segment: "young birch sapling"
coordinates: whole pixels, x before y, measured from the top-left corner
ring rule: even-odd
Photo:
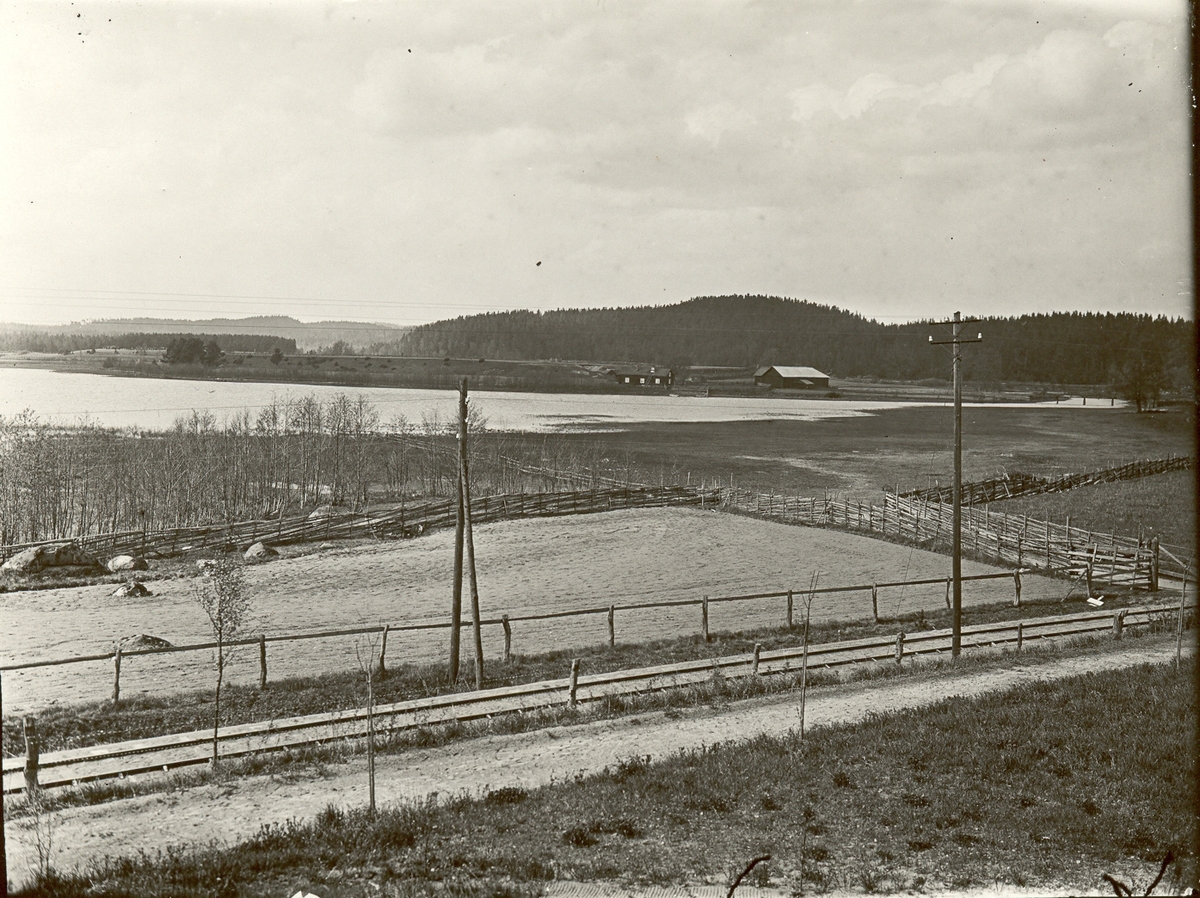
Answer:
[[[219,759],[218,734],[220,719],[220,698],[224,672],[230,656],[230,643],[240,634],[249,610],[249,597],[245,584],[241,560],[230,557],[222,557],[207,565],[194,585],[195,599],[208,618],[216,644],[214,659],[216,674],[213,721],[212,763],[215,769]]]

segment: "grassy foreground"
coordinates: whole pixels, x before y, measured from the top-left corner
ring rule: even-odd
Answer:
[[[719,745],[660,760],[635,755],[601,774],[529,791],[509,787],[487,795],[389,808],[375,815],[329,809],[311,821],[265,826],[256,837],[231,849],[217,846],[104,862],[74,875],[45,877],[28,895],[283,895],[302,889],[329,898],[365,895],[533,895],[550,879],[613,880],[630,883],[730,882],[752,857],[771,854],[749,880],[800,894],[842,888],[866,891],[1064,884],[1096,889],[1104,871],[1145,888],[1169,848],[1181,859],[1169,869],[1161,891],[1177,893],[1195,860],[1191,855],[1195,698],[1190,667],[1150,666],[1072,678],[808,732],[807,736]]]

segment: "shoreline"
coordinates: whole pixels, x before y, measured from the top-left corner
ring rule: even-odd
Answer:
[[[444,360],[361,356],[333,357],[349,362],[379,360],[402,364],[413,374],[405,379],[401,374],[386,377],[350,369],[337,372],[288,370],[285,376],[270,376],[273,371],[255,367],[240,373],[232,363],[211,370],[193,364],[176,372],[147,364],[147,357],[117,350],[97,353],[86,361],[44,353],[0,353],[0,367],[119,378],[215,383],[402,390],[457,391],[460,378],[467,377],[474,392],[556,395],[879,402],[943,404],[952,403],[952,384],[831,377],[829,389],[794,390],[767,388],[741,383],[720,382],[682,383],[666,388],[627,388],[600,380],[595,372],[609,366],[599,363],[573,363],[513,360],[490,363],[515,368],[528,367],[533,375],[551,368],[564,370],[569,367],[593,369],[585,380],[578,373],[574,384],[540,378],[514,385],[513,377],[465,370],[467,366],[489,363],[453,359],[453,369],[435,372],[417,370],[433,362],[444,366]],[[1034,407],[1092,400],[1096,407],[1126,407],[1128,401],[1114,398],[1108,385],[1072,385],[988,383],[979,385],[964,384],[964,406]],[[295,360],[325,357],[292,356]]]

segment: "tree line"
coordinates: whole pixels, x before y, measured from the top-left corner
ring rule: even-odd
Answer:
[[[701,297],[671,306],[580,310],[498,312],[457,318],[416,327],[403,336],[397,347],[402,355],[536,359],[560,358],[584,361],[654,363],[678,367],[711,366],[808,365],[835,376],[909,380],[947,377],[949,362],[945,349],[929,347],[928,336],[948,336],[949,329],[934,323],[883,324],[839,308],[797,300],[757,295]],[[986,317],[969,327],[984,334],[984,341],[964,354],[964,376],[972,381],[1123,385],[1128,381],[1153,382],[1160,388],[1183,388],[1193,380],[1194,323],[1188,320],[1129,313],[1071,313]]]
[[[372,504],[453,495],[458,476],[455,435],[458,423],[430,410],[415,422],[399,416],[385,422],[367,399],[340,393],[324,403],[313,396],[279,399],[255,413],[246,410],[219,421],[209,412],[197,410],[177,418],[171,430],[160,433],[103,428],[86,421],[69,429],[43,422],[31,411],[0,419],[0,544],[18,544],[90,534],[274,518],[301,513],[325,504],[358,511]],[[579,481],[565,472],[598,471],[609,463],[597,447],[572,444],[556,434],[533,438],[487,430],[485,417],[472,405],[470,418],[472,483],[477,495],[579,488]]]
[[[215,343],[223,352],[246,352],[265,353],[278,349],[284,353],[295,353],[297,348],[295,339],[268,335],[240,334],[215,334],[141,333],[103,334],[36,330],[20,328],[0,329],[0,351],[18,352],[25,351],[61,354],[101,349],[146,350],[166,350],[172,342],[180,339],[199,340],[201,344]]]

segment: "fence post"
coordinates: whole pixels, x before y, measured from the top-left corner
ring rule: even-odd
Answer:
[[[1157,592],[1159,588],[1159,538],[1156,536],[1151,539],[1151,547],[1152,553],[1150,571],[1150,591]]]
[[[711,642],[709,630],[709,600],[706,594],[702,601],[702,635],[705,642]]]
[[[615,605],[610,604],[607,617],[609,640],[610,649],[615,647]]]
[[[120,645],[118,644],[114,652],[114,676],[112,696],[112,705],[114,708],[118,707],[120,698],[120,674],[122,655],[122,650]]]
[[[577,705],[578,676],[579,674],[580,660],[575,658],[571,663],[569,686],[569,706],[574,709]]]
[[[260,670],[259,687],[260,691],[265,691],[267,687],[267,665],[266,642],[265,635],[260,635],[259,642],[259,652]]]
[[[902,631],[898,633],[896,641],[895,657],[897,664],[902,663],[904,652],[905,633]]]
[[[1086,567],[1085,572],[1087,595],[1089,598],[1093,596],[1093,562],[1094,558],[1089,558]]]
[[[871,589],[871,594],[873,613],[873,618],[876,623],[879,623],[877,584],[873,583]]]
[[[946,589],[945,598],[947,609],[948,611],[952,610],[951,597],[950,599],[952,578],[947,578],[946,583]]]
[[[1023,539],[1021,534],[1018,534],[1016,539],[1017,557],[1017,567],[1019,568],[1023,567]]]
[[[380,680],[386,679],[387,673],[385,662],[385,658],[387,646],[387,640],[390,628],[390,624],[385,624],[381,640],[381,644],[378,662],[378,676]]]
[[[1126,615],[1126,610],[1120,610],[1114,613],[1113,618],[1112,630],[1114,639],[1118,640],[1123,637],[1123,633],[1124,619]]]
[[[503,657],[504,663],[509,663],[511,658],[512,631],[508,614],[502,615],[502,623],[504,634],[504,652]]]
[[[1024,625],[1023,621],[1019,621],[1017,625],[1017,651],[1019,652],[1023,650],[1024,632]]]
[[[24,768],[24,775],[26,794],[31,797],[36,796],[39,790],[38,777],[38,771],[40,750],[37,732],[36,716],[26,716],[23,720],[23,726],[26,749],[26,758]]]
[[[756,643],[753,649],[752,670],[752,674],[757,676],[759,674],[760,658],[762,646],[758,643]]]
[[[788,629],[793,629],[793,592],[790,588],[787,592],[787,625]]]
[[[1022,586],[1020,569],[1013,572],[1014,584],[1014,607],[1021,608],[1021,594]]]

